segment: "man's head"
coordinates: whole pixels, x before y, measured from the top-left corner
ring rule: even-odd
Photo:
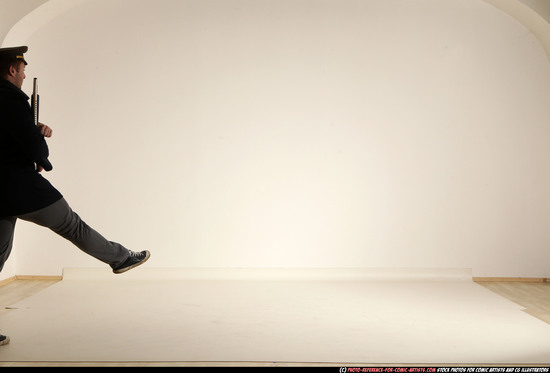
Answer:
[[[25,45],[20,47],[6,48],[0,48],[0,77],[9,81],[21,89],[23,82],[25,78],[25,67],[27,63],[24,58],[24,53],[26,53],[28,49]]]

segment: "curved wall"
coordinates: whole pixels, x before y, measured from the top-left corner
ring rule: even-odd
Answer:
[[[479,0],[275,1],[131,1],[60,1],[47,2],[13,28],[3,44],[29,44],[26,91],[34,76],[39,77],[42,120],[55,129],[50,143],[54,172],[44,175],[58,187],[77,212],[97,230],[135,250],[151,249],[153,267],[277,267],[472,268],[475,276],[550,277],[549,136],[550,67],[543,48],[534,35],[510,17]],[[51,233],[21,221],[16,238],[17,265],[19,274],[59,274],[63,267],[100,266]]]

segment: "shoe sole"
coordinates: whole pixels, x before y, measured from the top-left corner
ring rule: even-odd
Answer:
[[[0,346],[9,344],[10,340],[9,337],[6,336],[6,338],[4,340],[0,341]]]
[[[148,260],[150,256],[150,252],[148,251],[146,251],[146,255],[144,259],[136,264],[123,268],[112,271],[116,274],[120,274],[123,273],[140,265],[144,263]]]

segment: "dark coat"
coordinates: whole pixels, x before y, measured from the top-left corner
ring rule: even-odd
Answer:
[[[44,137],[35,125],[32,110],[28,102],[29,98],[24,92],[7,80],[0,78],[0,217],[15,216],[35,211],[48,206],[62,198],[61,193],[54,188],[36,169],[35,163],[47,169],[50,161],[48,161],[49,151]]]

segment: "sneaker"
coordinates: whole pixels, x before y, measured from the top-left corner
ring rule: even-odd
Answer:
[[[2,335],[0,335],[0,346],[8,344],[10,341],[9,337]]]
[[[113,268],[113,273],[118,274],[123,273],[144,263],[149,259],[150,255],[149,251],[146,250],[138,253],[130,250],[129,249],[130,255],[127,260],[125,260],[122,264],[115,268]]]

